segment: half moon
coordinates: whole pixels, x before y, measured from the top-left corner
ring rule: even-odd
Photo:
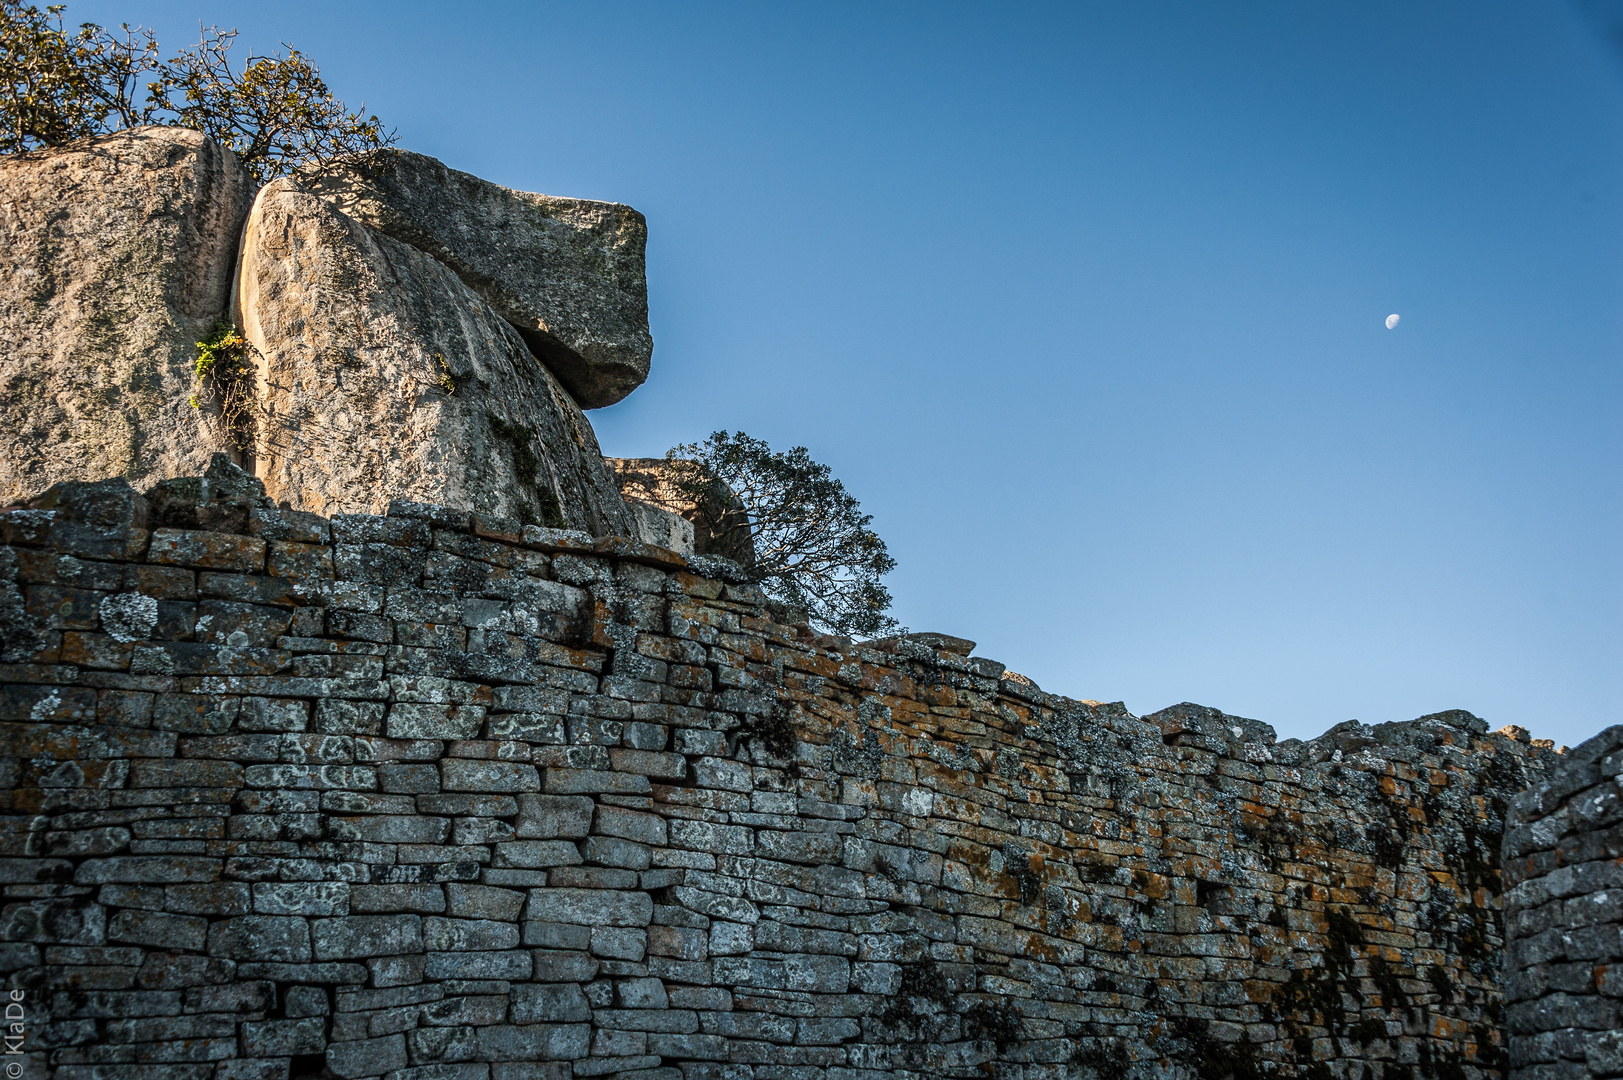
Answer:
[[[1385,327],[1390,330],[1396,328],[1400,321],[1400,315],[1395,313],[1388,316],[1385,320]]]

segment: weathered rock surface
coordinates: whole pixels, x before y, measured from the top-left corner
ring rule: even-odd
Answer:
[[[936,632],[912,632],[890,637],[871,640],[864,642],[866,647],[887,648],[895,648],[905,642],[924,647],[934,651],[944,651],[956,656],[969,656],[975,649],[976,643],[967,639]]]
[[[587,420],[570,396],[491,306],[437,259],[368,227],[285,179],[262,189],[245,228],[238,289],[238,322],[257,357],[254,469],[272,499],[296,509],[325,513],[382,511],[393,498],[439,503],[534,524],[582,529],[597,535],[630,535],[632,524]]]
[[[695,533],[693,523],[674,512],[645,503],[627,501],[627,508],[632,518],[636,539],[646,543],[672,550],[684,555],[695,554]]]
[[[519,192],[449,168],[434,158],[408,152],[391,152],[385,157],[363,159],[313,183],[312,190],[330,199],[352,217],[426,253],[450,267],[517,329],[583,408],[615,404],[648,378],[652,350],[645,269],[646,223],[642,215],[626,205]]]
[[[195,131],[148,127],[0,160],[0,504],[20,502],[61,480],[123,476],[139,485],[163,477],[200,472],[225,442],[211,419],[189,404],[195,347],[226,311],[237,237],[248,204],[248,181],[233,155]]]

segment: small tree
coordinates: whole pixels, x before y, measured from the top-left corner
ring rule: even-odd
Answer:
[[[15,153],[43,146],[49,146],[150,121],[152,106],[136,104],[142,76],[159,68],[158,44],[149,30],[122,26],[122,38],[90,22],[71,30],[64,28],[61,5],[48,6],[44,11],[16,0],[0,0],[0,137],[0,153]]]
[[[754,565],[749,569],[770,596],[806,611],[813,622],[837,634],[869,636],[896,628],[896,621],[887,614],[892,598],[879,578],[896,567],[883,542],[869,527],[871,519],[826,466],[813,461],[803,446],[779,454],[759,439],[723,431],[713,433],[705,442],[674,447],[666,456],[677,493],[692,504],[741,506],[729,513],[744,519],[726,522],[727,527],[747,531],[754,548]]]
[[[350,111],[329,90],[315,65],[305,55],[284,42],[286,54],[248,55],[240,72],[232,69],[229,53],[238,31],[204,28],[197,48],[183,51],[161,68],[159,79],[150,86],[155,107],[173,117],[173,123],[201,131],[233,151],[257,183],[288,173],[318,172],[340,157],[388,147],[397,140],[394,131],[384,131],[378,117]]]
[[[248,55],[240,72],[232,68],[229,53],[238,32],[205,27],[196,49],[184,49],[167,62],[160,61],[157,42],[150,30],[125,24],[117,35],[91,22],[65,29],[62,4],[41,9],[17,0],[0,0],[0,153],[14,153],[149,123],[194,128],[234,151],[256,184],[287,173],[319,171],[339,157],[392,146],[396,136],[375,117],[349,111],[328,89],[314,63],[292,46],[272,55]]]

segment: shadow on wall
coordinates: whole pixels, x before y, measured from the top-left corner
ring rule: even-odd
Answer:
[[[1571,751],[1545,781],[1515,798],[1503,840],[1506,924],[1505,993],[1513,1080],[1558,1076],[1597,1078],[1623,1076],[1623,802],[1617,778],[1623,774],[1623,726],[1613,726]]]

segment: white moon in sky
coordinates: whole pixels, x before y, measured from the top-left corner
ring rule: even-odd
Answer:
[[[1400,321],[1400,316],[1394,313],[1388,316],[1385,321],[1385,325],[1387,329],[1395,329]]]

